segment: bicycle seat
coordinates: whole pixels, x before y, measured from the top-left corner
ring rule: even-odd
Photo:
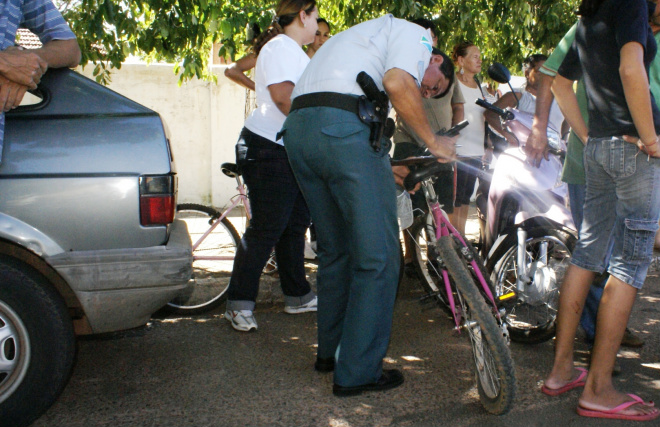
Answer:
[[[241,175],[240,171],[235,163],[231,163],[227,162],[222,164],[221,167],[222,172],[229,177],[235,178],[236,177]]]
[[[427,164],[420,165],[414,170],[409,173],[404,180],[404,185],[405,189],[409,191],[413,189],[417,183],[425,180],[433,176],[446,169],[445,164],[434,161]]]

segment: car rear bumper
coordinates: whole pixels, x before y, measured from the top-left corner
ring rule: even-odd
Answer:
[[[153,313],[163,306],[185,288],[192,273],[192,253],[191,242],[186,225],[183,221],[177,220],[170,226],[170,236],[167,245],[143,248],[106,250],[62,253],[47,260],[68,283],[78,298],[93,333],[102,333],[135,327],[145,324]]]

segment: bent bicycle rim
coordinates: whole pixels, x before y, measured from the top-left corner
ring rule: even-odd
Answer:
[[[475,364],[478,389],[481,403],[488,412],[499,415],[507,413],[511,409],[517,388],[513,361],[511,357],[507,341],[502,330],[498,324],[492,308],[487,305],[473,278],[456,251],[452,237],[448,236],[438,240],[438,252],[450,274],[454,285],[461,311],[463,328],[469,335]]]

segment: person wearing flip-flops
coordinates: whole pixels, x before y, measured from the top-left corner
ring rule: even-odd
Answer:
[[[651,15],[655,15],[655,5],[649,6],[645,0],[582,0],[578,12],[580,16],[575,40],[561,66],[553,84],[553,90],[564,115],[579,138],[585,143],[586,199],[580,236],[561,289],[554,363],[542,389],[544,393],[555,396],[583,386],[577,409],[579,416],[644,421],[660,418],[660,410],[636,395],[619,392],[612,383],[612,372],[617,353],[637,293],[644,283],[651,262],[654,240],[660,214],[660,111],[650,95],[647,68],[656,55],[657,46],[648,22]],[[590,371],[574,367],[573,346],[578,324],[590,285],[596,274],[606,270],[610,274],[599,306],[596,332]],[[589,104],[589,128],[580,114],[572,83],[584,77]]]
[[[651,93],[652,93],[657,104],[660,104],[660,55],[656,54],[656,56],[649,68],[649,82]],[[655,37],[656,42],[660,47],[660,15],[652,12],[650,8],[649,10],[651,14],[650,25]],[[655,234],[654,251],[654,261],[657,265],[657,260],[660,256],[660,230]],[[653,0],[652,3],[657,5],[658,1],[657,0]]]

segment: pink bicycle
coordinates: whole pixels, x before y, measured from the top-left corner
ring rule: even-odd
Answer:
[[[429,213],[418,218],[409,229],[403,230],[412,238],[414,249],[413,260],[425,294],[422,300],[435,302],[449,313],[458,332],[466,331],[470,339],[476,370],[477,383],[480,400],[487,411],[494,414],[503,414],[509,411],[513,403],[517,387],[513,362],[509,349],[509,335],[502,317],[506,310],[502,307],[511,297],[515,301],[515,293],[495,297],[494,289],[485,270],[483,262],[471,244],[451,225],[436,196],[433,186],[434,177],[438,172],[439,163],[435,157],[425,156],[392,161],[393,165],[413,166],[405,181],[406,189],[411,190],[419,181],[427,202]]]
[[[167,310],[174,313],[186,315],[202,314],[219,306],[226,300],[226,293],[231,276],[236,249],[240,241],[240,235],[227,216],[237,207],[241,215],[231,217],[236,222],[241,222],[242,229],[246,228],[250,219],[250,209],[246,189],[237,166],[233,163],[224,163],[220,166],[224,174],[236,180],[238,193],[231,198],[228,205],[221,211],[209,206],[197,204],[181,204],[177,206],[177,217],[186,221],[193,244],[193,274],[189,285],[184,292],[168,303]],[[278,269],[273,252],[263,272],[270,275]]]

